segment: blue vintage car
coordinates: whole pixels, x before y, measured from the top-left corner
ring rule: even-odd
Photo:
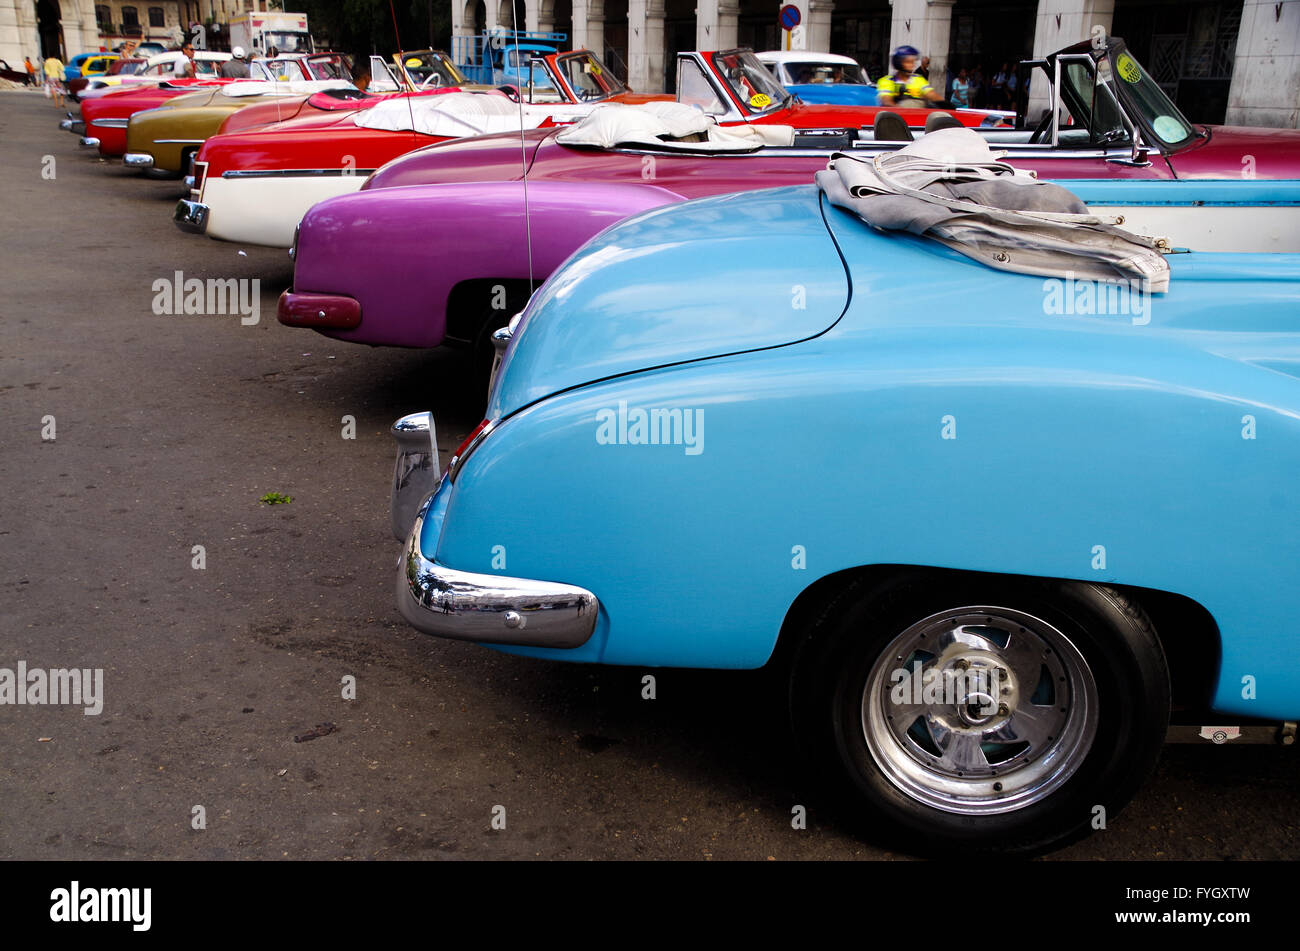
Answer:
[[[417,629],[541,658],[626,665],[751,669],[769,664],[787,672],[797,733],[855,809],[916,847],[1038,852],[1086,834],[1123,806],[1149,775],[1167,734],[1171,706],[1205,713],[1198,723],[1268,724],[1293,738],[1300,707],[1300,668],[1293,625],[1300,568],[1300,182],[1068,183],[1093,206],[1169,236],[1168,290],[1152,295],[1089,281],[997,270],[928,237],[877,230],[812,185],[703,199],[643,213],[596,236],[547,281],[512,327],[484,419],[442,471],[427,412],[399,420],[392,521],[406,544],[396,580],[398,609]]]
[[[785,88],[806,103],[861,106],[874,106],[878,104],[876,88],[857,61],[847,56],[836,54],[802,51],[766,51],[755,54]]]

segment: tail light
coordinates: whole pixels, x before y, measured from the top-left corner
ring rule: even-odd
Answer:
[[[454,482],[465,461],[478,447],[496,426],[499,420],[484,419],[472,430],[453,455],[450,461],[448,469],[448,476],[450,481]]]
[[[201,199],[208,166],[208,162],[200,162],[196,160],[193,163],[193,190],[197,197]]]

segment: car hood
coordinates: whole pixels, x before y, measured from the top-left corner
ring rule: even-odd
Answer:
[[[793,343],[822,333],[839,319],[850,300],[846,269],[825,223],[820,195],[812,185],[712,197],[652,210],[615,225],[579,249],[535,294],[515,332],[490,400],[489,417],[501,418],[551,394],[621,374]]]
[[[1208,136],[1170,156],[1169,160],[1178,179],[1233,178],[1300,179],[1300,131],[1288,129],[1249,127],[1207,126]]]

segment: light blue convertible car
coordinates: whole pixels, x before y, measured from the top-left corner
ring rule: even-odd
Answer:
[[[406,545],[397,578],[398,609],[417,629],[542,658],[625,665],[788,669],[792,716],[801,739],[854,809],[922,849],[941,847],[1032,853],[1081,837],[1122,807],[1150,774],[1169,728],[1171,709],[1196,711],[1196,724],[1263,725],[1293,739],[1300,706],[1300,276],[1300,182],[1070,182],[1095,211],[1125,217],[1125,226],[1169,237],[1153,247],[1167,267],[1167,287],[1004,269],[1021,246],[960,248],[960,240],[879,229],[814,185],[703,199],[650,211],[605,230],[559,268],[500,338],[506,345],[483,422],[442,470],[427,412],[400,420],[392,518]]]

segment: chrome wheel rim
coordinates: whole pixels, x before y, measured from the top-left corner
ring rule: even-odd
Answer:
[[[1050,796],[1074,774],[1086,756],[1096,734],[1098,703],[1095,679],[1082,653],[1061,631],[1043,619],[1010,608],[975,605],[946,610],[914,623],[890,643],[868,672],[861,699],[861,725],[868,750],[878,768],[893,785],[913,799],[946,812],[962,814],[995,814],[1016,811]]]

